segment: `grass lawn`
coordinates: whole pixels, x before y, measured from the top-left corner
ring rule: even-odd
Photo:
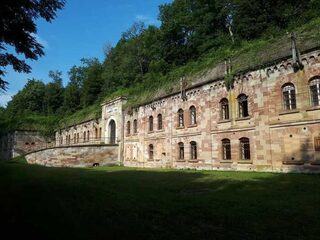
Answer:
[[[225,172],[132,169],[121,167],[102,167],[87,169],[70,169],[46,168],[38,166],[30,166],[20,161],[0,163],[0,206],[2,235],[6,231],[10,231],[11,237],[21,234],[35,238],[50,239],[171,239],[320,239],[320,175]]]

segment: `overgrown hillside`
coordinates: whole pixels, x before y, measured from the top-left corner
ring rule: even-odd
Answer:
[[[103,63],[96,59],[82,59],[82,65],[72,67],[68,73],[69,77],[69,82],[67,86],[62,86],[61,71],[51,71],[49,75],[52,80],[48,85],[36,80],[30,80],[24,88],[9,103],[6,109],[1,109],[0,126],[3,131],[19,128],[40,128],[49,136],[55,128],[60,128],[100,116],[100,103],[118,96],[127,96],[129,100],[127,107],[133,107],[145,102],[178,90],[180,77],[186,77],[190,85],[194,82],[206,80],[206,76],[220,76],[219,68],[226,58],[231,58],[233,69],[232,76],[246,69],[255,69],[290,54],[290,32],[297,32],[299,50],[304,50],[320,46],[320,18],[317,18],[320,7],[320,1],[308,0],[302,2],[283,0],[262,1],[244,0],[225,0],[221,1],[197,0],[175,0],[170,4],[166,4],[159,7],[159,19],[161,23],[160,27],[150,26],[146,27],[143,23],[134,23],[131,28],[124,33],[116,46],[105,46],[105,58]]]

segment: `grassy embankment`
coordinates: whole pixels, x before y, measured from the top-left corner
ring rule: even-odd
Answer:
[[[10,232],[11,237],[21,234],[44,239],[112,239],[172,239],[319,239],[320,233],[320,175],[227,172],[129,169],[121,167],[102,167],[90,169],[68,169],[46,168],[38,166],[30,166],[20,161],[0,163],[0,198],[2,229]]]
[[[278,59],[286,57],[291,53],[290,49],[291,47],[290,32],[293,31],[297,34],[297,41],[299,49],[303,51],[320,45],[320,17],[308,23],[296,28],[288,29],[286,31],[278,32],[273,36],[267,35],[260,39],[249,41],[243,41],[231,46],[224,46],[219,49],[213,49],[196,61],[191,61],[185,65],[172,69],[168,74],[159,76],[149,73],[145,75],[142,82],[125,89],[119,89],[111,95],[105,97],[105,101],[121,96],[128,96],[127,108],[135,107],[152,100],[179,90],[179,79],[185,76],[190,85],[197,79],[205,75],[209,71],[219,64],[223,63],[226,58],[230,58],[232,62],[233,73],[225,80],[229,81],[235,76],[245,70],[262,68],[267,64],[274,62],[278,62]],[[87,120],[93,115],[96,116],[100,107],[100,102],[94,106],[80,111],[63,119],[60,123],[63,125],[72,125],[75,123]]]

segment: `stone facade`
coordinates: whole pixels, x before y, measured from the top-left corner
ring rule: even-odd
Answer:
[[[106,145],[102,145],[84,145],[66,146],[56,147],[38,151],[36,151],[26,155],[26,159],[29,164],[35,164],[42,165],[50,167],[89,167],[97,165],[101,166],[110,165],[118,165],[118,146]]]
[[[176,92],[130,110],[124,110],[123,106],[126,102],[126,98],[118,98],[102,105],[102,118],[98,120],[101,136],[105,143],[119,144],[118,154],[120,163],[126,166],[154,168],[185,168],[215,170],[236,170],[288,172],[293,171],[320,171],[320,51],[314,50],[302,55],[304,70],[294,71],[292,59],[282,60],[265,68],[247,72],[236,78],[231,89],[227,89],[222,78],[213,78],[202,83],[195,79],[194,85],[187,88],[184,93]],[[65,137],[68,130],[63,130],[60,134]]]
[[[0,160],[8,160],[25,154],[31,152],[41,149],[44,149],[49,147],[54,146],[54,141],[46,139],[37,131],[23,130],[17,130],[7,134],[0,137]]]
[[[131,114],[125,114],[124,118],[126,133],[124,139],[124,166],[151,167],[191,168],[212,170],[243,170],[266,171],[319,171],[320,157],[320,152],[316,145],[320,142],[320,106],[315,106],[311,99],[310,80],[320,78],[320,51],[316,51],[303,55],[304,70],[295,73],[292,68],[292,60],[288,59],[268,68],[249,72],[236,79],[232,90],[227,90],[222,79],[218,79],[186,90],[187,99],[182,99],[180,92],[134,109]],[[287,110],[284,89],[287,83],[294,87],[296,105]],[[227,118],[223,116],[222,99],[227,99]],[[179,109],[183,110],[183,125],[179,126]],[[246,98],[247,106],[240,106],[241,96]],[[196,118],[191,120],[191,108],[196,109]],[[137,121],[138,127],[137,131],[132,131],[134,121]],[[161,113],[162,127],[158,127],[158,117]],[[191,143],[196,143],[195,151],[197,156],[192,156],[194,149]],[[153,129],[150,131],[150,122],[153,118]],[[226,156],[226,152],[230,152],[230,156]],[[228,146],[223,146],[225,141]]]
[[[55,136],[56,142],[56,146],[76,145],[80,145],[95,144],[104,143],[104,140],[102,136],[101,120],[99,119],[94,119],[81,123],[73,125],[75,126],[67,127],[56,132]]]

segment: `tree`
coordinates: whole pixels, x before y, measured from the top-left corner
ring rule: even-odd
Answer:
[[[84,68],[84,75],[85,77],[83,83],[81,101],[83,106],[88,106],[94,103],[98,98],[102,90],[103,81],[101,76],[102,72],[102,66],[98,59],[97,58],[94,58],[90,59],[81,59],[82,64],[83,62]]]
[[[49,22],[51,22],[56,16],[56,11],[63,8],[66,0],[2,0],[0,10],[0,85],[0,89],[5,90],[8,83],[3,78],[5,75],[5,70],[7,66],[12,66],[15,71],[20,72],[29,73],[31,72],[31,68],[25,61],[10,53],[8,47],[13,47],[16,53],[24,55],[25,59],[37,60],[40,57],[44,55],[43,47],[36,39],[37,27],[35,23],[35,19],[42,18]]]
[[[48,114],[52,114],[57,113],[58,109],[62,107],[63,101],[63,92],[62,77],[61,79],[62,72],[60,71],[49,71],[49,76],[52,80],[52,82],[51,82],[46,85],[45,94],[45,99],[44,99],[46,111]]]
[[[73,112],[79,109],[80,108],[80,104],[81,92],[83,84],[85,77],[84,67],[80,67],[74,66],[68,71],[69,78],[70,80],[64,91],[64,98],[63,109],[67,112]]]
[[[8,104],[7,109],[10,114],[10,116],[15,117],[22,114],[27,113],[44,113],[44,105],[43,105],[45,93],[45,84],[42,82],[38,80],[34,79],[29,79],[27,83],[22,90],[19,91],[12,99]]]

